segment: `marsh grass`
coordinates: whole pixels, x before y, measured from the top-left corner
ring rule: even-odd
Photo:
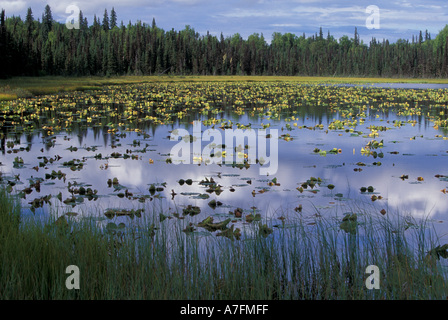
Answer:
[[[106,232],[90,219],[77,221],[64,217],[44,222],[22,216],[20,205],[2,188],[0,197],[0,299],[242,299],[246,300],[267,299],[441,299],[447,298],[446,273],[441,261],[427,254],[439,242],[425,222],[413,224],[413,228],[408,228],[409,224],[383,217],[376,217],[361,210],[353,233],[347,233],[339,228],[341,216],[325,219],[321,217],[312,222],[297,221],[286,224],[266,223],[275,231],[267,236],[260,233],[259,225],[251,224],[243,229],[241,239],[233,241],[223,237],[188,234],[182,231],[189,221],[174,219],[170,225],[160,221],[156,213],[139,226],[118,232]],[[68,276],[65,271],[70,264],[80,268],[80,289],[67,290],[65,283]],[[377,265],[380,271],[380,289],[367,289],[365,283],[367,277],[366,270],[367,265]]]
[[[100,90],[103,86],[112,85],[121,85],[154,82],[244,82],[263,82],[265,81],[276,82],[320,83],[339,84],[337,83],[358,84],[385,83],[448,83],[447,79],[388,78],[345,77],[317,77],[295,76],[189,76],[185,76],[163,75],[165,76],[126,76],[104,77],[68,77],[56,76],[34,77],[15,77],[8,79],[0,80],[0,101],[12,100],[18,98],[25,98],[33,96],[43,95],[74,91]]]
[[[17,94],[7,93],[0,93],[0,101],[5,101],[14,100],[18,98]]]
[[[22,88],[18,87],[12,88],[8,85],[1,87],[0,88],[0,101],[5,101],[14,100],[18,98],[29,98],[33,96],[34,95],[30,92]]]

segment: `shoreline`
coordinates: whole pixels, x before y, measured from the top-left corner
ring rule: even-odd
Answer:
[[[319,76],[213,76],[191,75],[187,76],[175,75],[167,75],[165,76],[126,76],[104,77],[99,76],[85,77],[86,76],[78,77],[51,76],[39,77],[16,77],[0,80],[0,101],[6,101],[34,96],[74,91],[97,90],[103,86],[112,85],[121,85],[141,83],[162,82],[231,82],[236,81],[259,82],[290,82],[313,83],[333,83],[338,84],[342,83],[353,84],[394,83],[429,84],[448,84],[448,79],[436,78],[388,78],[366,77],[341,77]]]

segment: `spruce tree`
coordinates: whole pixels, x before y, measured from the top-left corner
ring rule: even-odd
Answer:
[[[109,29],[109,21],[107,9],[105,9],[103,18],[102,23],[103,29],[106,31],[110,30]]]
[[[1,60],[2,64],[4,67],[0,68],[0,78],[4,78],[8,75],[7,69],[9,65],[9,61],[7,61],[7,47],[6,38],[7,40],[6,34],[5,13],[5,9],[2,9],[0,16],[0,62]]]
[[[110,29],[112,29],[117,26],[117,18],[116,11],[115,13],[114,6],[111,11],[110,22]]]
[[[52,30],[53,22],[52,14],[50,6],[47,4],[45,7],[45,9],[42,18],[43,31],[45,36]]]
[[[84,30],[83,31],[87,30],[88,27],[87,18],[84,17],[83,14],[82,10],[80,10],[78,20],[79,18],[79,22],[80,30]]]
[[[26,21],[25,19],[25,24],[27,27],[33,24],[34,19],[33,16],[31,7],[30,6],[27,10]]]

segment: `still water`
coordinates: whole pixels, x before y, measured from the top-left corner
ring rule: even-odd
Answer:
[[[359,209],[365,209],[379,214],[382,209],[388,215],[396,212],[432,220],[441,235],[448,231],[448,143],[445,132],[422,115],[402,115],[392,110],[386,112],[371,105],[365,111],[364,121],[342,128],[326,129],[333,121],[342,119],[340,112],[326,108],[305,108],[292,120],[268,120],[264,117],[254,117],[226,111],[220,116],[234,122],[251,125],[252,130],[260,130],[263,124],[270,123],[269,129],[278,129],[279,136],[289,134],[288,139],[278,138],[278,170],[272,175],[260,175],[260,163],[240,168],[224,164],[176,164],[167,162],[173,147],[177,142],[169,140],[171,132],[176,129],[184,129],[193,134],[193,124],[187,121],[166,125],[149,126],[144,134],[137,132],[110,133],[100,127],[87,127],[48,136],[37,133],[23,134],[7,133],[5,142],[14,141],[14,146],[3,145],[1,160],[2,181],[20,194],[25,214],[44,215],[74,212],[81,216],[96,216],[104,218],[104,213],[111,209],[144,209],[145,215],[181,215],[188,205],[200,207],[200,213],[193,217],[193,221],[200,221],[209,215],[221,220],[239,208],[244,212],[238,223],[243,224],[245,215],[260,213],[263,218],[271,218],[341,214]],[[375,88],[440,89],[448,86],[420,84],[374,84]],[[372,155],[360,152],[372,139],[382,143]],[[90,197],[71,192],[74,187],[95,190]],[[211,179],[220,187],[220,192],[210,191],[209,184],[200,183]],[[386,127],[376,136],[369,136],[371,126]],[[313,187],[302,185],[312,178],[318,179]],[[221,205],[213,206],[208,203],[214,199]],[[195,120],[205,120],[205,116],[197,115]],[[57,176],[59,169],[65,176]],[[370,186],[374,190],[361,191]],[[31,186],[38,181],[39,188]],[[127,223],[133,219],[121,218]],[[209,127],[202,125],[202,132]],[[336,153],[327,152],[336,148]],[[202,148],[209,143],[203,141]],[[47,201],[41,199],[49,195]]]

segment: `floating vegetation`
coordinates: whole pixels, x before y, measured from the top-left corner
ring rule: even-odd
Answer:
[[[185,185],[183,184],[192,185],[193,182],[192,179],[188,179],[184,180],[185,179],[182,179],[178,180],[179,185]]]
[[[36,208],[40,208],[43,207],[44,203],[49,204],[50,204],[51,195],[47,195],[42,197],[36,198],[30,202],[29,203],[31,206],[31,210],[34,214]]]
[[[401,184],[402,189],[392,186],[390,191],[406,193],[406,187],[437,191],[439,196],[446,194],[448,177],[439,174],[435,179],[428,178],[436,173],[432,164],[448,154],[443,144],[447,141],[446,110],[448,103],[448,90],[409,90],[280,81],[152,82],[105,86],[96,91],[87,90],[23,98],[0,102],[0,128],[5,154],[1,164],[4,173],[0,177],[8,192],[18,191],[22,202],[32,209],[59,206],[65,211],[82,204],[88,210],[97,206],[125,208],[121,215],[132,216],[131,208],[157,200],[183,210],[179,213],[158,216],[160,221],[173,218],[184,219],[197,215],[203,220],[211,209],[215,217],[220,215],[230,216],[236,227],[261,220],[265,217],[257,211],[245,213],[246,200],[261,208],[282,206],[282,201],[310,199],[317,208],[333,207],[339,201],[355,200],[343,196],[351,194],[339,179],[341,175],[347,176],[348,184],[361,193],[360,197],[376,205],[382,197],[367,183],[376,183],[375,187],[383,191],[387,179],[371,180],[391,170],[393,177],[409,181],[408,172],[416,172],[408,184]],[[270,139],[277,137],[279,161],[278,173],[261,177],[252,169],[272,164],[266,154],[250,159],[253,146],[243,140],[229,147],[227,141],[210,141],[204,146],[207,129],[236,130],[249,134],[264,128],[263,136]],[[180,137],[188,146],[193,165],[179,164],[170,150],[170,134],[180,133],[182,129],[188,129]],[[26,199],[34,193],[57,194],[53,201]],[[309,214],[308,205],[302,201],[292,206],[292,213]],[[403,167],[407,156],[420,163],[427,162],[421,170],[416,171],[417,164]],[[200,138],[189,129],[196,121],[202,125]],[[224,164],[210,160],[224,160],[228,153],[237,158]],[[210,150],[210,159],[199,153]],[[114,217],[121,213],[112,211],[107,213]],[[438,146],[425,151],[423,147],[431,146]],[[86,200],[98,201],[94,206]],[[239,177],[243,169],[246,177]]]
[[[186,227],[186,228],[182,230],[183,232],[188,233],[192,233],[192,232],[196,231],[196,229],[193,224],[194,223],[189,223]]]
[[[20,157],[15,157],[13,163],[13,167],[17,169],[25,167],[24,166],[24,160]]]
[[[214,200],[209,201],[208,204],[212,209],[214,209],[219,206],[222,206],[222,202],[218,201],[217,201],[213,199]]]
[[[241,236],[241,230],[238,228],[234,228],[234,227],[233,223],[232,226],[229,228],[223,231],[217,233],[216,236],[220,236],[228,238],[233,241],[234,240],[239,240]]]
[[[347,213],[343,218],[339,226],[340,226],[340,229],[343,230],[348,233],[355,234],[357,230],[357,226],[358,224],[357,219],[358,217],[356,213]]]
[[[118,232],[123,232],[126,226],[124,223],[119,223],[118,225],[112,222],[109,222],[106,226],[106,232],[113,235],[118,234]]]
[[[241,218],[243,213],[243,209],[241,208],[237,208],[232,212],[230,211],[229,213],[234,215],[236,219],[237,218]]]
[[[272,233],[273,233],[273,229],[271,228],[266,224],[259,223],[259,227],[258,230],[259,234],[263,237],[267,237],[268,236]]]
[[[315,185],[320,186],[323,181],[321,178],[310,177],[309,179],[302,183],[301,183],[300,187],[295,188],[300,192],[303,192],[303,190],[308,188],[309,187],[312,189],[316,187],[317,186]]]
[[[272,180],[268,182],[268,186],[280,186],[280,183],[277,182],[277,178],[273,178]]]
[[[369,186],[367,187],[361,187],[360,190],[362,193],[370,192],[369,193],[375,192],[373,191],[375,190],[373,186]]]
[[[445,245],[440,245],[428,251],[427,255],[429,256],[436,257],[437,259],[444,258],[442,259],[447,259],[448,257],[448,244],[443,244]]]
[[[151,184],[148,190],[149,191],[151,195],[153,195],[157,192],[162,192],[164,189],[164,187],[160,186],[156,186],[156,184]]]
[[[220,239],[219,245],[229,258],[227,266],[247,271],[247,264],[235,264],[233,253],[240,249],[250,266],[258,266],[261,252],[281,263],[272,265],[278,278],[294,276],[295,271],[282,269],[286,262],[310,253],[305,263],[319,257],[332,260],[333,255],[316,255],[307,244],[315,240],[316,248],[348,255],[332,262],[364,266],[376,262],[370,259],[383,259],[383,266],[393,265],[393,270],[415,272],[410,263],[402,270],[388,254],[402,249],[401,232],[397,232],[383,242],[373,234],[364,234],[364,214],[349,212],[337,218],[331,227],[316,228],[333,209],[338,212],[351,204],[372,206],[371,214],[385,221],[392,220],[397,205],[409,204],[412,211],[436,201],[431,213],[443,215],[446,211],[448,173],[443,174],[447,153],[448,126],[447,122],[448,90],[408,90],[313,84],[294,81],[203,81],[173,82],[168,81],[106,86],[96,91],[82,91],[23,98],[0,102],[0,147],[2,151],[0,183],[22,203],[22,211],[42,214],[59,213],[50,228],[64,231],[55,248],[70,248],[61,252],[63,258],[79,245],[78,232],[66,232],[76,227],[75,221],[90,218],[104,228],[100,240],[106,242],[106,258],[136,257],[135,261],[148,258],[150,269],[159,264],[162,275],[169,259],[176,268],[176,261],[189,262],[183,246],[165,245],[163,236],[184,244],[184,238],[213,236]],[[240,130],[249,135],[257,130],[271,142],[278,143],[278,172],[260,176],[258,169],[276,163],[265,153],[249,159],[253,146],[243,140],[229,147],[228,143],[207,135],[209,129]],[[179,133],[183,128],[189,132],[178,137],[189,147],[187,154],[196,163],[180,165],[171,151],[170,134]],[[351,239],[356,245],[374,244],[384,255],[374,254],[362,264],[351,262]],[[335,246],[318,246],[326,243],[318,235],[299,232],[293,216],[304,220],[303,230],[328,232],[329,240],[336,239]],[[437,244],[417,251],[441,259],[447,257],[448,245]],[[133,237],[149,237],[147,254],[141,255],[132,241]],[[335,276],[344,289],[347,283],[347,264]],[[420,281],[407,281],[401,292],[421,292],[405,286],[426,282],[422,277]],[[205,159],[222,160],[230,153],[239,161],[223,164]],[[281,241],[284,235],[288,245],[264,246],[265,240]],[[168,259],[153,259],[155,255],[169,254],[178,249],[178,255]],[[418,227],[413,221],[405,221],[406,235]],[[195,121],[201,124],[201,140],[191,129]],[[271,211],[279,218],[274,226],[266,222]],[[381,244],[396,240],[397,247],[381,249]],[[246,292],[233,280],[223,285],[235,284],[235,293]],[[133,245],[126,254],[119,251],[126,242]],[[384,190],[391,201],[385,204],[379,192]],[[141,217],[156,222],[143,228]],[[297,297],[297,286],[291,286],[291,296]],[[216,242],[205,239],[205,243],[215,249]],[[283,279],[269,288],[282,288]],[[320,286],[326,296],[334,291]],[[119,283],[127,283],[129,274],[125,274]],[[253,288],[250,277],[249,281],[243,288]],[[210,151],[210,159],[199,152]],[[178,284],[185,285],[180,272]],[[93,245],[91,254],[102,247]],[[99,209],[99,216],[87,215]],[[219,297],[219,290],[207,295]],[[362,241],[372,235],[374,242]],[[307,275],[312,284],[315,275]],[[148,277],[149,283],[160,278]],[[158,232],[159,228],[166,228],[167,232]],[[196,269],[191,263],[192,276]],[[357,275],[364,276],[364,269]]]
[[[232,222],[230,218],[220,222],[214,222],[214,220],[212,216],[209,216],[202,221],[197,224],[198,227],[200,227],[204,228],[209,231],[214,232],[212,231],[222,230],[226,230],[227,228],[228,223]]]
[[[76,171],[76,170],[78,171],[82,170],[84,165],[83,161],[79,159],[75,159],[67,161],[66,161],[61,164],[65,167],[69,167],[71,169],[69,170]]]
[[[187,215],[193,216],[199,214],[201,211],[200,207],[196,206],[188,205],[187,207],[183,209],[183,214],[184,216]]]
[[[54,179],[65,179],[67,175],[60,170],[57,171],[57,172],[54,170],[53,169],[51,173],[46,173],[45,175],[45,179],[49,179],[53,180]]]
[[[254,215],[252,212],[250,215],[246,215],[245,218],[246,222],[250,222],[249,223],[256,221],[261,221],[261,214],[258,213]]]
[[[115,217],[120,217],[124,216],[129,217],[132,219],[135,217],[141,218],[143,211],[144,213],[144,209],[138,209],[134,210],[134,209],[129,210],[123,209],[108,209],[104,214],[107,218],[111,219]]]
[[[118,178],[115,177],[112,179],[109,178],[107,181],[108,188],[109,187],[120,185],[119,184]]]
[[[318,148],[316,148],[312,151],[322,156],[326,156],[328,154],[337,154],[342,153],[342,149],[334,148],[330,150],[322,150]]]

